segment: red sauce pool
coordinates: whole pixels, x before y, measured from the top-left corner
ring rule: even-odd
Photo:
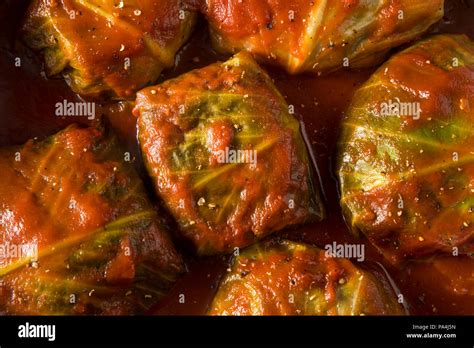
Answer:
[[[294,105],[297,118],[301,121],[303,134],[320,177],[328,215],[325,221],[278,233],[278,235],[295,240],[303,241],[322,247],[335,241],[339,243],[366,243],[366,267],[385,268],[405,298],[411,314],[430,315],[474,315],[474,258],[436,256],[430,260],[410,263],[397,268],[390,265],[363,239],[359,240],[350,233],[342,217],[338,201],[337,182],[334,175],[334,167],[339,124],[355,90],[368,79],[375,68],[357,71],[342,71],[319,77],[306,75],[290,76],[276,68],[265,67],[290,105]],[[80,100],[70,90],[62,79],[47,79],[43,76],[40,60],[22,45],[17,36],[22,17],[28,4],[28,0],[5,0],[0,6],[0,121],[0,146],[21,144],[30,138],[47,136],[56,132],[73,122],[87,124],[85,119],[62,119],[54,116],[54,104],[65,99],[71,101]],[[184,248],[183,253],[187,261],[189,272],[178,280],[166,298],[156,305],[151,313],[159,315],[204,315],[216,290],[219,280],[228,267],[229,256],[196,258]],[[226,58],[215,53],[210,47],[205,23],[201,21],[193,36],[177,56],[175,67],[165,72],[159,81],[161,81]],[[107,118],[128,149],[135,157],[135,164],[146,181],[137,145],[135,120],[131,113],[131,105],[127,103],[100,104],[99,112]],[[464,33],[474,39],[474,0],[447,0],[445,18],[431,30],[436,33]],[[15,60],[18,56],[21,60],[21,67],[15,67]],[[180,294],[185,294],[185,303],[179,303]]]

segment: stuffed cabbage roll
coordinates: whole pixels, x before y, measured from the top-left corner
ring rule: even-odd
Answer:
[[[249,247],[233,260],[230,272],[222,280],[208,314],[215,315],[404,315],[406,310],[397,302],[397,297],[388,280],[355,266],[348,259],[329,257],[325,251],[311,246],[287,241],[271,241]]]
[[[215,48],[223,52],[236,52],[244,49],[250,52],[261,61],[280,65],[292,74],[307,71],[321,73],[346,67],[358,67],[372,65],[380,60],[389,49],[413,39],[424,32],[442,17],[444,9],[442,0],[347,0],[343,1],[331,0],[312,1],[308,0],[206,0],[203,10],[210,24],[211,37]]]
[[[297,120],[290,115],[291,110],[266,73],[244,52],[223,63],[218,63],[191,72],[157,86],[146,88],[138,93],[134,112],[138,117],[138,136],[146,165],[158,193],[176,219],[186,238],[194,243],[199,254],[212,254],[232,251],[235,247],[244,247],[273,232],[289,226],[323,218],[323,211],[317,188],[312,184],[310,163]]]
[[[410,257],[421,257],[438,251],[456,255],[474,253],[474,43],[464,36],[440,35],[427,39],[396,55],[385,64],[356,92],[343,124],[338,169],[342,195],[341,201],[347,221],[355,231],[360,231],[394,261]]]
[[[156,81],[163,69],[173,65],[175,54],[188,37],[194,24],[195,15],[182,9],[181,0],[34,0],[28,12],[24,27],[26,43],[35,50],[43,50],[46,73],[50,76],[62,73],[68,83],[74,91],[86,96],[97,96],[102,95],[121,98],[133,98],[137,90]]]
[[[97,128],[83,129],[71,126],[59,133],[44,140],[30,140],[23,147],[0,148],[0,171],[2,175],[0,186],[0,313],[7,314],[40,315],[105,314],[109,315],[142,313],[164,295],[171,282],[184,270],[183,262],[166,233],[132,165],[126,162],[115,137],[108,132]]]

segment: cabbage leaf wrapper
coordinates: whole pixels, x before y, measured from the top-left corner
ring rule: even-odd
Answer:
[[[341,193],[341,203],[347,222],[355,233],[361,232],[391,260],[395,262],[410,258],[420,258],[439,253],[456,255],[474,253],[474,43],[465,36],[439,35],[427,39],[396,55],[378,69],[364,86],[356,92],[343,122],[343,129],[339,146],[338,165]]]
[[[433,24],[442,18],[444,11],[444,0],[438,0],[317,0],[247,0],[243,1],[223,0],[207,0],[202,10],[208,19],[213,46],[220,52],[235,53],[241,50],[247,50],[259,61],[281,66],[290,73],[299,73],[303,72],[324,73],[347,67],[357,68],[378,64],[390,49],[414,39],[424,33]]]
[[[342,315],[403,315],[407,312],[398,302],[394,289],[382,273],[368,271],[354,265],[350,260],[327,255],[326,251],[304,244],[283,240],[274,240],[261,243],[250,247],[234,258],[230,271],[221,282],[209,311],[209,315],[327,315],[331,316]]]
[[[142,183],[132,164],[127,161],[115,136],[104,128],[83,128],[73,125],[60,132],[43,140],[32,139],[23,146],[0,148],[0,171],[2,178],[0,185],[0,312],[4,314],[39,315],[119,315],[144,313],[164,295],[175,278],[184,271],[184,265],[147,196]]]
[[[323,211],[318,189],[312,182],[312,171],[305,144],[301,135],[298,121],[289,113],[291,109],[277,90],[269,77],[245,51],[222,63],[218,63],[185,74],[177,78],[138,92],[134,112],[138,117],[138,136],[146,165],[157,192],[175,218],[186,239],[192,242],[199,254],[211,254],[231,252],[235,248],[244,247],[273,232],[289,226],[323,218]]]
[[[195,13],[184,10],[180,0],[34,0],[28,10],[23,29],[25,42],[34,50],[43,51],[46,74],[52,76],[62,74],[74,92],[91,97],[110,97],[120,99],[134,99],[136,91],[156,81],[163,69],[173,66],[176,53],[189,36],[195,23]]]

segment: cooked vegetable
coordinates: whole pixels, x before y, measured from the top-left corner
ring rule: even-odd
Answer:
[[[234,259],[230,271],[222,281],[209,311],[213,315],[399,315],[404,314],[404,308],[399,305],[394,291],[386,279],[354,266],[348,259],[336,258],[326,255],[325,251],[311,246],[287,241],[271,241],[250,247]]]
[[[206,0],[204,11],[210,24],[211,35],[215,48],[224,52],[236,52],[245,49],[262,61],[283,66],[289,73],[298,73],[303,71],[324,72],[340,69],[344,66],[357,67],[372,65],[380,60],[389,49],[411,40],[424,32],[443,15],[443,0],[346,0],[342,1],[322,0],[318,1],[300,0],[247,0],[243,1],[225,0]]]
[[[163,296],[173,279],[183,271],[183,263],[163,228],[138,176],[120,148],[115,136],[95,128],[83,129],[71,125],[63,131],[43,141],[31,140],[21,147],[0,149],[0,170],[2,177],[0,184],[0,281],[2,285],[0,293],[0,312],[4,314],[130,314],[143,312]]]
[[[53,76],[62,73],[68,83],[75,92],[88,96],[106,95],[121,98],[133,98],[137,90],[156,81],[163,69],[173,65],[176,52],[189,36],[195,20],[195,15],[182,9],[180,0],[34,0],[29,10],[24,28],[26,43],[35,50],[43,50],[47,75]]]
[[[208,254],[231,251],[236,247],[243,247],[273,232],[288,226],[322,218],[323,212],[317,189],[313,187],[306,148],[300,133],[299,124],[290,114],[288,106],[267,75],[258,66],[248,54],[241,53],[224,63],[217,63],[139,92],[134,112],[138,117],[139,139],[146,164],[156,189],[179,224],[185,236],[194,243],[199,254]]]
[[[343,124],[338,167],[342,195],[341,201],[347,221],[355,231],[360,231],[388,257],[395,261],[408,257],[421,257],[438,251],[455,255],[474,252],[474,70],[474,43],[464,36],[441,35],[430,38],[396,55],[385,64],[356,92]]]

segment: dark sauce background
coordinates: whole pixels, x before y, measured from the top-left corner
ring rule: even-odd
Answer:
[[[271,67],[265,67],[288,102],[294,106],[312,158],[321,182],[328,218],[324,221],[281,232],[274,235],[300,241],[304,241],[323,248],[334,241],[338,243],[364,243],[366,247],[366,259],[363,266],[380,273],[387,273],[404,296],[411,314],[432,315],[474,315],[474,259],[466,257],[450,257],[439,255],[427,260],[417,261],[394,267],[386,263],[381,255],[363,239],[358,239],[350,233],[341,215],[336,179],[334,173],[336,146],[340,122],[355,90],[374,72],[376,68],[354,71],[345,70],[319,77],[308,75],[290,76],[281,70]],[[54,105],[64,99],[71,101],[81,100],[69,88],[62,79],[46,79],[42,70],[41,59],[24,47],[19,38],[18,31],[29,0],[0,0],[0,146],[21,144],[32,137],[44,137],[55,133],[71,123],[89,124],[86,118],[56,117],[54,113]],[[204,314],[217,288],[219,280],[228,267],[230,256],[197,258],[178,240],[177,242],[187,261],[189,272],[177,281],[167,297],[155,306],[151,313],[161,315],[187,315]],[[105,117],[121,138],[125,147],[135,158],[135,164],[149,188],[150,196],[156,201],[157,209],[163,210],[158,199],[154,196],[143,168],[136,138],[135,118],[131,115],[131,104],[124,102],[96,105],[96,115]],[[159,82],[227,58],[214,52],[210,46],[205,22],[201,19],[190,41],[180,50],[174,67],[164,72]],[[433,27],[430,33],[464,33],[474,40],[474,0],[446,0],[445,16],[442,21]],[[21,58],[21,67],[14,66],[16,56]],[[179,294],[185,294],[185,304],[179,303]],[[171,231],[176,236],[176,227],[169,221]]]

